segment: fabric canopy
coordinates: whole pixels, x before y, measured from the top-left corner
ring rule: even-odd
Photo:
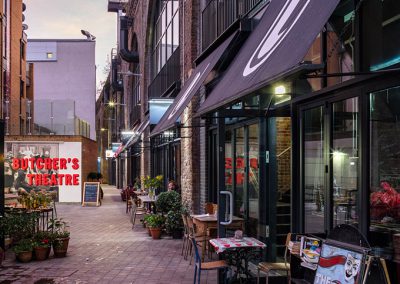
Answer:
[[[135,144],[139,139],[141,135],[149,124],[149,120],[146,120],[137,126],[133,129],[133,133],[125,145],[121,145],[118,149],[114,155],[114,157],[117,157],[124,151],[128,148]]]
[[[232,102],[265,86],[295,69],[298,68],[318,34],[333,12],[340,0],[282,0],[278,1],[272,0],[257,26],[242,47],[224,76],[209,95],[197,112],[197,116],[202,115]]]
[[[210,72],[214,69],[219,60],[232,41],[236,34],[236,32],[227,39],[215,50],[197,66],[190,77],[185,83],[185,84],[177,96],[174,101],[165,113],[153,130],[151,136],[157,135],[166,130],[174,126],[174,125],[192,98],[195,94],[200,88]]]

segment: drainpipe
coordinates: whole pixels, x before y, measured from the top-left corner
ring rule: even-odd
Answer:
[[[138,52],[134,51],[129,51],[128,45],[128,39],[129,25],[130,27],[132,21],[127,17],[125,16],[121,16],[120,19],[120,48],[119,53],[123,60],[124,60],[131,63],[138,63],[139,61],[139,56]]]

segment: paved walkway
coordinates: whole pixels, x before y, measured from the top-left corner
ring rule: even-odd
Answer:
[[[165,237],[160,240],[153,240],[147,235],[147,231],[138,223],[132,231],[128,216],[125,212],[125,203],[121,201],[119,194],[115,187],[103,186],[105,194],[102,207],[82,207],[78,205],[57,205],[58,216],[70,223],[71,238],[67,258],[54,258],[44,261],[35,261],[25,264],[17,263],[13,254],[9,249],[0,271],[0,283],[136,283],[144,283],[148,284],[157,283],[193,283],[194,266],[189,264],[189,260],[184,260],[180,254],[182,241]],[[202,283],[216,283],[216,273],[203,271],[202,276]]]

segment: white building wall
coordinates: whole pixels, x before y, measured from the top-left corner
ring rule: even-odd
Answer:
[[[96,83],[95,48],[95,41],[83,40],[29,40],[27,48],[27,62],[34,62],[34,92],[35,100],[62,100],[69,99],[75,101],[75,113],[77,117],[90,123],[90,139],[96,140],[95,129],[95,117]],[[48,58],[47,53],[53,53],[52,58]]]

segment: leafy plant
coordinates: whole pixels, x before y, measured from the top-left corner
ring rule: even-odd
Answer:
[[[15,241],[23,239],[31,238],[34,233],[34,229],[39,215],[35,212],[28,213],[24,211],[16,211],[12,210],[0,218],[0,235],[3,237],[7,236],[11,237]]]
[[[179,211],[179,215],[182,207],[181,201],[181,197],[180,194],[175,191],[169,191],[167,192],[163,192],[159,194],[156,202],[156,206],[157,210],[163,214],[165,214],[169,212],[170,211]]]
[[[166,216],[166,223],[165,221],[166,228],[168,232],[171,232],[175,230],[179,230],[183,228],[183,222],[182,218],[181,211],[169,211]]]
[[[32,239],[22,239],[14,246],[13,246],[12,250],[17,254],[21,253],[22,252],[27,252],[32,251],[34,246],[34,241],[33,243]]]
[[[159,228],[163,227],[163,226],[165,222],[165,217],[159,214],[151,214],[147,217],[146,221],[149,227],[152,228]]]
[[[46,248],[50,246],[52,242],[53,235],[52,232],[48,231],[40,231],[36,233],[33,239],[34,241],[34,247],[44,247]]]
[[[149,176],[142,177],[142,182],[145,188],[149,189],[150,188],[158,188],[162,185],[163,179],[163,175],[159,175],[153,178]]]
[[[50,220],[49,230],[50,228],[52,231],[52,239],[64,238],[68,238],[70,236],[70,232],[66,229],[68,228],[67,222],[66,222],[61,218],[55,218]]]

